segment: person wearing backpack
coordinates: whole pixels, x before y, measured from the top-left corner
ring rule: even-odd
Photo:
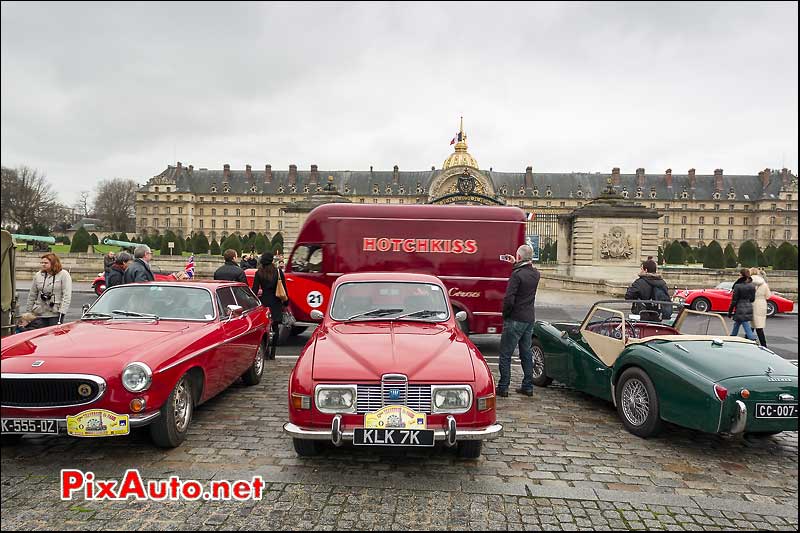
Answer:
[[[657,272],[657,265],[654,260],[649,259],[643,262],[639,276],[626,291],[625,300],[653,300],[671,302],[669,295],[667,284]],[[672,305],[664,305],[648,304],[633,302],[631,310],[632,313],[641,315],[643,311],[655,311],[655,313],[647,313],[655,315],[658,314],[660,318],[665,319],[669,318],[672,314]]]

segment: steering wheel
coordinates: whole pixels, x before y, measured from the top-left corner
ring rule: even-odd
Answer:
[[[622,340],[622,321],[624,320],[627,332],[629,332],[627,336],[630,338],[638,338],[638,332],[633,323],[626,319],[621,320],[618,316],[613,316],[606,319],[600,323],[599,329],[607,331],[610,337],[620,340]],[[612,327],[615,321],[619,324],[616,327]],[[607,328],[605,323],[609,323]]]

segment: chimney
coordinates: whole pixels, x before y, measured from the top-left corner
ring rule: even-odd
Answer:
[[[230,177],[230,165],[228,164],[224,164],[223,177],[223,182],[227,182]]]
[[[289,169],[288,182],[290,186],[295,186],[297,182],[297,166],[294,164],[290,164]]]
[[[193,171],[193,166],[191,163],[188,168],[189,173],[191,174]]]
[[[695,175],[696,171],[694,168],[688,169],[689,185],[690,189],[694,189],[696,185],[696,179]]]
[[[318,184],[319,180],[318,171],[318,166],[314,164],[313,163],[310,167],[310,184]]]
[[[620,175],[620,171],[619,167],[614,167],[612,170],[612,183],[614,186],[618,186],[621,184]]]
[[[250,164],[247,164],[245,170],[247,180],[250,181],[252,180],[252,168]]]
[[[790,181],[789,175],[790,176],[788,168],[782,168],[781,173],[782,183],[784,187],[788,186]]]
[[[272,171],[271,166],[272,165],[269,164],[265,165],[265,180],[264,178],[265,183],[269,183],[268,184],[272,182]]]
[[[636,172],[637,180],[637,186],[643,188],[645,187],[645,169],[643,168],[637,168]]]
[[[431,171],[435,171],[435,166],[432,166],[431,169]]]
[[[526,166],[525,181],[525,187],[529,189],[533,188],[534,184],[533,181],[533,177],[532,166],[528,166],[527,168]]]
[[[670,168],[665,171],[665,182],[668,188],[670,188],[673,186],[672,177],[672,169]]]
[[[393,184],[398,184],[399,182],[399,167],[398,165],[394,165],[393,170],[393,176],[392,180]]]
[[[723,189],[723,169],[715,169],[714,173],[715,181],[715,191],[722,191]]]
[[[176,169],[174,175],[172,176],[176,179],[179,177],[182,172],[182,164],[181,162],[177,162]]]

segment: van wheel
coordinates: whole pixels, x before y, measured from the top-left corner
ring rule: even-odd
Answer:
[[[468,318],[463,321],[460,321],[456,320],[457,323],[462,332],[466,333],[464,334],[469,334],[469,320]],[[454,307],[452,309],[453,316],[454,315],[460,310]]]
[[[458,443],[458,448],[457,452],[459,457],[465,459],[476,459],[480,457],[482,449],[482,441],[478,440],[472,441],[462,441]]]
[[[188,375],[184,374],[180,379],[160,411],[160,415],[150,426],[150,435],[156,446],[164,448],[174,448],[178,446],[185,440],[192,417],[194,404],[192,390],[192,383]]]
[[[296,452],[298,456],[303,457],[309,457],[318,455],[319,449],[318,443],[314,440],[309,440],[303,439],[293,438],[293,445]]]
[[[534,337],[532,341],[533,365],[533,384],[540,387],[547,387],[552,382],[552,378],[546,376],[545,356],[542,345],[539,340]]]

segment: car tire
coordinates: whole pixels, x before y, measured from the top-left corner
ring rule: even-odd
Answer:
[[[624,426],[630,433],[643,438],[647,438],[657,435],[661,428],[662,423],[660,417],[658,397],[652,382],[646,372],[636,366],[624,371],[617,383],[615,390],[617,409]]]
[[[771,317],[775,316],[778,312],[778,308],[776,304],[773,302],[768,300],[767,303],[766,317]]]
[[[545,356],[542,345],[538,339],[534,337],[532,341],[533,363],[533,385],[540,387],[547,387],[552,381],[552,379],[546,375]]]
[[[308,457],[315,456],[319,454],[320,448],[317,441],[304,439],[293,438],[293,445],[296,452],[298,456],[303,457]]]
[[[93,286],[94,291],[97,296],[99,296],[105,291],[106,285],[103,283],[98,283]]]
[[[263,342],[258,344],[258,348],[252,365],[242,376],[244,384],[248,386],[253,386],[259,384],[262,378],[265,364],[264,361],[265,355],[264,344]]]
[[[184,374],[178,382],[161,409],[160,415],[150,426],[150,436],[156,446],[164,448],[174,448],[180,445],[185,439],[192,419],[194,404],[192,392],[192,383],[188,374]]]
[[[701,312],[709,312],[711,309],[711,304],[709,300],[701,297],[702,298],[696,298],[692,303],[690,307],[693,311],[694,310]]]
[[[458,443],[457,448],[458,456],[463,459],[477,459],[480,457],[482,449],[482,441],[478,440],[472,440],[470,441],[462,441]]]

